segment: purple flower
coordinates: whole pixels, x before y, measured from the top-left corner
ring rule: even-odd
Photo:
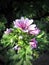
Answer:
[[[33,22],[33,20],[31,19],[27,19],[29,18],[24,19],[24,17],[21,17],[21,19],[16,19],[14,22],[14,27],[16,27],[17,29],[17,27],[22,29],[24,32],[28,32],[28,28]]]
[[[33,48],[37,48],[37,40],[36,42],[35,38],[31,39],[31,41],[29,43],[32,49]]]
[[[13,49],[16,50],[20,50],[20,48],[17,44],[16,47],[15,45]]]
[[[37,27],[35,29],[34,27],[34,31],[32,27],[32,29],[29,29],[29,33],[34,35],[38,35],[40,32],[40,31]]]
[[[35,35],[39,34],[40,30],[37,28],[35,24],[31,24],[33,23],[33,20],[31,19],[25,18],[24,20],[24,17],[21,17],[21,19],[16,19],[14,22],[14,27],[19,28],[23,30],[23,32],[29,32],[27,33]]]
[[[7,34],[11,33],[12,30],[7,28],[5,32],[3,33]]]

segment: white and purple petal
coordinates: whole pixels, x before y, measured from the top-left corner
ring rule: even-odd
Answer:
[[[12,29],[8,29],[7,27],[6,31],[3,32],[6,34],[8,34],[12,32]]]
[[[32,49],[33,48],[37,48],[37,40],[36,42],[35,38],[31,39],[31,41],[29,43]]]
[[[40,32],[41,31],[37,28],[33,29],[35,30],[30,30],[29,33],[34,35],[38,35]]]

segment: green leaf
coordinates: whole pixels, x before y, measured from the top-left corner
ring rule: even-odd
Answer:
[[[37,38],[41,38],[45,33],[44,31],[39,35],[38,34]]]
[[[23,58],[15,64],[16,65],[22,65],[23,62]]]
[[[24,60],[23,63],[23,65],[32,65],[31,61],[29,60]]]

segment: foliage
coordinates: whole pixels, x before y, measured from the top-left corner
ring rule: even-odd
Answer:
[[[7,22],[6,18],[2,15],[1,17],[0,15],[0,39],[2,35],[4,30],[5,30],[6,26],[5,28],[5,25]]]

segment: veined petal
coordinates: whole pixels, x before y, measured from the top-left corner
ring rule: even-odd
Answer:
[[[36,25],[34,24],[33,24],[29,26],[28,30],[30,31],[31,30],[35,30]]]
[[[32,24],[33,23],[33,19],[30,19],[28,23],[28,25]]]
[[[31,45],[31,48],[37,48],[37,42],[34,37],[33,40],[32,38],[29,44]]]
[[[29,20],[27,17],[25,20],[26,25],[29,26],[33,23],[33,19]]]
[[[25,22],[26,25],[29,21],[29,19],[27,17],[24,22]]]
[[[6,34],[8,34],[12,32],[12,29],[8,29],[7,27],[6,31],[3,32]]]
[[[35,35],[38,35],[40,31],[39,29],[34,29],[36,30],[32,30],[28,33]]]
[[[14,22],[13,20],[14,26],[14,27],[18,28],[16,27],[21,27],[20,24],[20,20],[18,19],[17,18]]]
[[[24,17],[20,17],[22,18],[19,20],[24,21],[25,20]]]

